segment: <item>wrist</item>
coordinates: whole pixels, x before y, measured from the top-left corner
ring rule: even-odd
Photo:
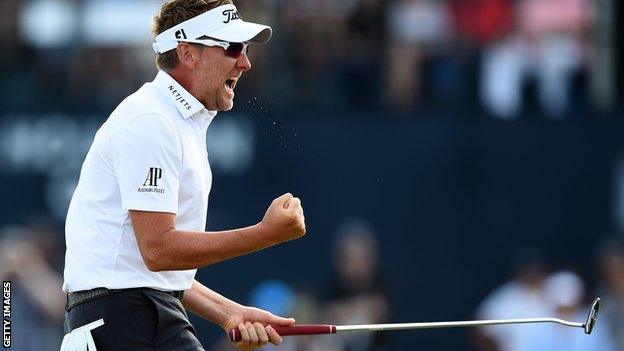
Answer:
[[[244,306],[235,302],[231,301],[229,303],[223,306],[222,311],[222,319],[216,323],[221,326],[221,328],[227,331],[238,326],[239,321],[238,320],[242,314],[242,310]]]
[[[214,323],[226,329],[227,324],[236,313],[239,304],[207,288],[200,283],[195,281],[190,289],[186,293],[183,301],[185,308]]]
[[[270,247],[278,244],[281,242],[274,238],[273,232],[265,222],[261,221],[252,227],[255,233],[255,237],[259,238],[259,243],[262,248]]]

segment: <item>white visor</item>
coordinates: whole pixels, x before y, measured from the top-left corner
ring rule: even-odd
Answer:
[[[201,41],[199,38],[206,36],[211,38],[228,42],[238,43],[251,42],[266,42],[272,37],[272,30],[269,26],[243,21],[236,8],[233,4],[227,4],[213,9],[179,24],[167,30],[156,36],[153,48],[158,55],[169,51],[175,49],[180,41],[189,40],[196,42]]]

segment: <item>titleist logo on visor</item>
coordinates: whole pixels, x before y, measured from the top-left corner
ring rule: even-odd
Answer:
[[[228,23],[232,20],[241,19],[241,17],[236,9],[228,9],[228,10],[224,10],[222,14],[226,17],[226,18],[227,19],[222,22],[226,24]]]

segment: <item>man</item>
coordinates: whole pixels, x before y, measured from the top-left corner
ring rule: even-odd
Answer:
[[[243,21],[231,0],[173,0],[165,3],[154,20],[155,50],[160,71],[154,81],[145,85],[122,102],[97,133],[82,168],[79,183],[71,202],[66,221],[66,240],[67,246],[64,289],[68,294],[66,332],[65,349],[78,342],[70,336],[81,335],[87,339],[83,344],[93,341],[98,350],[203,350],[188,319],[185,308],[219,325],[226,330],[238,328],[244,339],[235,346],[249,351],[268,343],[279,344],[282,339],[270,325],[288,326],[295,320],[275,316],[265,311],[240,305],[212,291],[194,279],[196,269],[305,235],[305,224],[300,200],[289,193],[274,199],[260,223],[249,227],[219,232],[204,233],[208,198],[212,180],[205,144],[207,127],[218,112],[230,110],[233,105],[234,89],[241,75],[252,67],[246,54],[247,42],[265,42],[272,36],[270,27]]]

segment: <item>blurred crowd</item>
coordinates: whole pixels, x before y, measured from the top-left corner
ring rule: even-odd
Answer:
[[[475,319],[498,319],[554,317],[576,322],[586,320],[589,305],[593,297],[600,296],[602,300],[599,322],[589,338],[578,328],[568,328],[553,324],[539,324],[483,327],[471,330],[471,343],[475,351],[624,351],[624,241],[613,238],[599,245],[595,252],[596,268],[584,273],[591,277],[591,285],[575,270],[564,268],[553,269],[545,255],[535,248],[525,248],[518,251],[512,263],[512,278],[486,295],[476,310]],[[393,322],[390,290],[382,268],[377,233],[367,221],[357,218],[347,220],[336,228],[332,245],[333,269],[327,272],[326,284],[311,291],[296,282],[273,280],[260,281],[249,293],[247,300],[242,302],[268,310],[276,314],[296,317],[298,325],[328,322],[339,325],[387,323]],[[58,224],[46,217],[40,217],[20,225],[8,225],[0,228],[0,279],[12,281],[13,343],[19,351],[41,351],[58,349],[61,338],[65,298],[61,290],[62,252],[62,236]],[[291,351],[384,351],[393,349],[385,333],[355,333],[325,336],[286,338],[278,350]],[[206,348],[213,351],[235,351],[228,338],[224,336]],[[267,346],[264,350],[277,350],[272,346]]]
[[[613,107],[614,94],[613,29],[614,1],[594,0],[241,0],[235,1],[245,18],[271,24],[275,34],[270,44],[250,47],[253,69],[249,78],[237,87],[239,96],[256,97],[258,102],[238,101],[248,109],[270,106],[275,109],[301,111],[326,108],[393,112],[393,115],[411,115],[418,111],[444,109],[463,116],[468,111],[484,112],[491,117],[516,120],[528,110],[553,119],[569,118],[574,112],[595,111]],[[126,95],[156,75],[149,39],[141,44],[91,42],[75,33],[58,45],[41,44],[48,28],[46,22],[27,25],[35,3],[78,16],[87,5],[99,2],[122,4],[141,2],[160,4],[158,0],[1,0],[0,5],[0,120],[4,114],[65,112],[69,114],[95,113],[103,119]],[[601,296],[604,304],[595,334],[589,339],[579,330],[550,326],[504,326],[479,329],[472,336],[472,345],[478,351],[624,351],[624,243],[610,240],[599,247],[596,254],[597,270],[593,280],[574,270],[548,267],[546,258],[534,250],[519,251],[512,278],[486,296],[474,315],[484,319],[545,316],[555,316],[571,320],[583,320],[592,297]],[[285,315],[294,315],[299,323],[366,324],[392,322],[390,289],[384,279],[375,230],[364,220],[349,220],[337,228],[333,243],[333,269],[320,291],[308,291],[293,282],[262,281],[249,294],[248,303]],[[46,218],[36,218],[17,225],[0,225],[0,279],[13,281],[13,342],[17,350],[55,350],[60,345],[65,298],[61,291],[63,259],[63,225]],[[286,339],[281,351],[381,351],[391,349],[385,335],[364,333],[341,336]],[[226,339],[206,347],[215,351],[232,350]],[[120,15],[118,27],[132,26]],[[149,19],[153,13],[131,14]]]
[[[624,350],[624,321],[622,317],[624,302],[624,241],[608,239],[596,251],[596,272],[595,276],[599,279],[596,286],[590,289],[579,273],[569,269],[551,270],[543,255],[535,249],[522,249],[518,253],[513,266],[514,275],[511,279],[488,294],[477,310],[476,317],[482,319],[546,318],[553,317],[576,322],[585,321],[588,315],[591,302],[595,296],[601,297],[599,320],[590,338],[579,329],[563,327],[555,324],[502,326],[485,327],[475,330],[473,342],[479,351],[579,351],[586,350],[617,351]]]
[[[272,24],[275,30],[273,40],[267,45],[252,46],[250,54],[254,65],[252,78],[239,86],[243,96],[258,97],[263,103],[286,109],[311,109],[334,108],[400,112],[399,115],[430,108],[457,109],[458,113],[473,110],[502,118],[515,119],[528,109],[552,118],[563,118],[573,111],[607,107],[612,103],[614,80],[612,56],[613,50],[613,4],[600,0],[296,0],[286,2],[275,0],[238,0],[237,4],[245,18]],[[126,95],[154,76],[153,55],[147,41],[141,45],[91,43],[77,34],[61,46],[42,47],[25,38],[22,22],[28,19],[26,2],[19,0],[5,0],[0,3],[0,48],[4,54],[0,64],[0,105],[6,111],[42,110],[83,111],[109,111]],[[101,0],[45,0],[54,3],[64,4],[75,13],[87,5]],[[135,16],[151,17],[152,13],[142,13]],[[124,16],[119,19],[118,26],[124,26]],[[120,6],[127,2],[115,0]]]

